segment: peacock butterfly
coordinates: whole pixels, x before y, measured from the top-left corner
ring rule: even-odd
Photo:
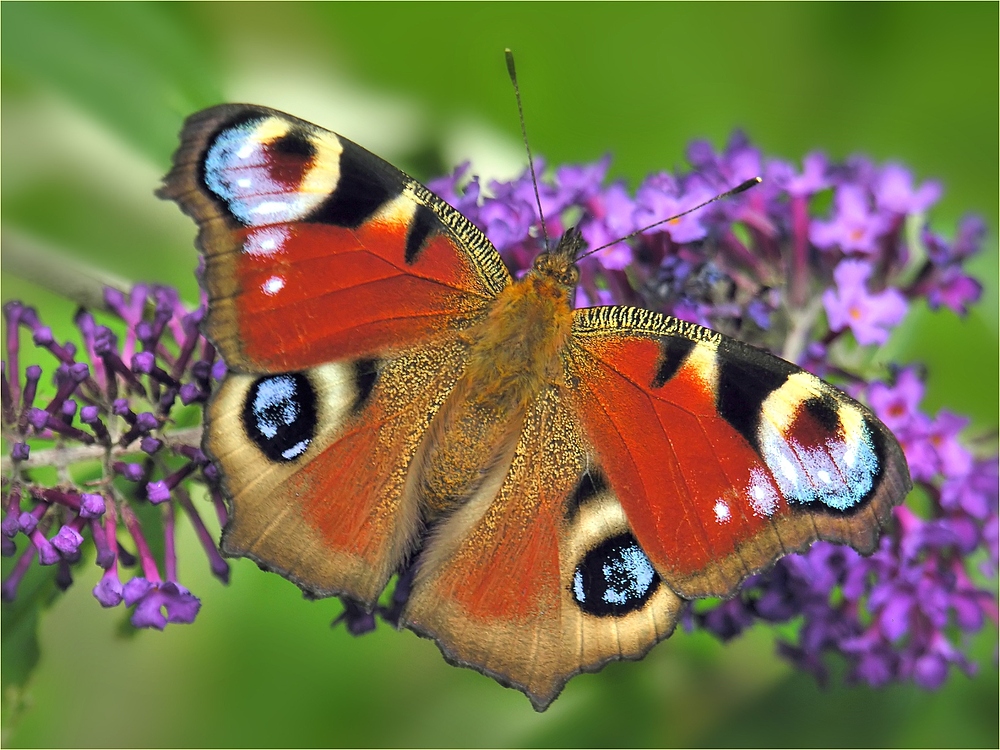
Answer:
[[[537,711],[546,708],[571,676],[617,659],[637,659],[672,632],[685,599],[732,595],[747,576],[822,538],[871,553],[882,526],[911,485],[899,443],[869,410],[828,384],[783,360],[698,325],[631,307],[572,308],[582,238],[572,229],[520,279],[514,281],[493,245],[475,225],[419,183],[349,140],[285,114],[259,106],[223,105],[190,116],[160,196],[173,199],[197,221],[209,304],[205,328],[230,370],[207,409],[204,447],[221,471],[232,512],[221,543],[227,554],[247,557],[293,581],[312,597],[340,596],[370,612],[393,575],[406,567],[412,574],[398,622],[436,642],[449,662],[479,670],[527,694]]]

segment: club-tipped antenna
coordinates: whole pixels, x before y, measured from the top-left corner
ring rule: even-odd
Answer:
[[[599,251],[644,233],[650,229],[677,219],[702,208],[707,205],[716,201],[739,194],[761,183],[763,178],[757,176],[743,182],[734,188],[719,194],[701,203],[675,215],[658,221],[636,230],[620,238],[579,255],[576,260],[582,259]]]
[[[510,48],[505,48],[505,55],[507,68],[516,98],[522,136],[527,155],[530,172],[538,211],[545,250],[549,251],[549,242],[545,225],[545,220],[542,210],[539,191],[531,152],[527,136],[521,97],[517,81],[513,54]]]

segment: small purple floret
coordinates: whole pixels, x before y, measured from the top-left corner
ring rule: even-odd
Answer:
[[[46,428],[50,415],[43,409],[35,407],[29,410],[27,415],[28,423],[32,425],[37,430],[42,430]]]
[[[20,513],[18,519],[18,523],[21,531],[26,535],[32,534],[36,528],[38,521],[38,517],[33,513],[26,511]]]
[[[97,518],[103,515],[106,511],[106,505],[104,497],[101,494],[81,493],[80,516],[84,518]]]
[[[30,447],[28,443],[24,442],[17,442],[12,446],[11,455],[14,460],[19,461],[28,460],[30,453]]]
[[[139,352],[133,356],[131,365],[133,370],[138,373],[144,374],[148,374],[152,372],[155,366],[155,355],[151,352]]]
[[[154,454],[161,449],[163,445],[163,441],[149,436],[144,436],[140,442],[140,447],[142,451],[150,455]]]
[[[50,328],[45,326],[41,326],[34,331],[33,336],[33,342],[39,346],[50,346],[54,341],[54,337]]]
[[[68,556],[77,552],[84,540],[82,535],[75,529],[71,526],[65,524],[53,538],[51,542],[54,547],[64,556]]]
[[[170,489],[166,482],[158,480],[147,484],[147,495],[150,502],[154,504],[158,504],[166,501],[170,499]]]
[[[123,586],[118,576],[117,572],[113,569],[108,569],[93,590],[93,594],[103,607],[107,608],[116,606],[123,601]]]
[[[123,477],[130,481],[137,482],[141,480],[143,476],[143,468],[140,464],[132,463],[124,463],[120,462],[115,464],[115,468],[119,470]]]
[[[58,550],[36,529],[31,533],[31,538],[37,549],[40,564],[44,566],[52,565],[56,563],[61,559]]]
[[[137,417],[135,425],[136,429],[148,432],[158,427],[159,423],[155,415],[150,412],[141,412]]]
[[[138,598],[134,592],[130,595],[129,590],[130,581],[125,588],[125,600],[127,605],[136,604],[130,621],[135,627],[155,628],[161,630],[169,623],[193,623],[201,605],[200,600],[178,583],[170,581],[149,585]]]

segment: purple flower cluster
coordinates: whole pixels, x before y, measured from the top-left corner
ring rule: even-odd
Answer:
[[[818,542],[804,554],[788,556],[767,573],[750,578],[738,596],[726,602],[698,602],[687,615],[688,626],[700,626],[724,639],[734,637],[756,621],[783,622],[801,617],[797,643],[781,643],[780,653],[824,681],[829,671],[827,654],[838,653],[848,664],[850,679],[876,685],[907,679],[929,689],[942,684],[952,664],[969,673],[975,668],[963,651],[966,639],[990,621],[996,626],[998,463],[994,444],[987,455],[975,456],[958,437],[968,420],[944,410],[933,418],[919,410],[924,388],[915,368],[898,368],[888,383],[876,379],[886,374],[859,370],[853,348],[884,344],[916,298],[963,315],[981,294],[981,285],[964,271],[963,263],[980,249],[986,228],[979,217],[965,217],[950,242],[926,227],[925,212],[940,198],[941,186],[932,181],[916,185],[909,171],[898,164],[877,165],[859,156],[837,164],[816,152],[805,157],[801,167],[764,157],[738,132],[720,154],[705,142],[692,143],[687,153],[692,172],[652,174],[631,194],[622,182],[604,183],[610,162],[556,169],[539,187],[549,243],[568,226],[578,224],[594,254],[582,260],[577,305],[633,304],[694,321],[770,350],[840,384],[854,396],[868,402],[903,445],[923,510],[897,507],[895,527],[883,536],[879,550],[866,559],[847,547]],[[530,175],[482,187],[465,165],[430,186],[483,229],[516,273],[523,273],[544,245]],[[686,210],[759,174],[764,178],[760,187],[642,232],[631,242],[616,240]]]
[[[915,186],[909,171],[897,164],[878,165],[858,156],[838,165],[816,152],[805,157],[802,168],[780,160],[766,160],[738,131],[721,154],[701,140],[688,147],[692,172],[651,174],[631,195],[622,182],[605,185],[609,159],[589,165],[559,167],[539,185],[546,234],[552,242],[568,226],[577,224],[591,249],[603,248],[581,264],[580,306],[614,303],[640,305],[702,324],[787,355],[789,328],[808,329],[801,344],[816,343],[811,358],[824,359],[826,347],[849,332],[860,345],[886,342],[890,330],[905,318],[909,301],[919,297],[963,314],[981,295],[981,285],[965,273],[961,264],[979,250],[985,229],[979,217],[964,218],[952,243],[924,227],[923,217],[942,192],[936,181]],[[544,244],[529,172],[510,182],[492,182],[484,189],[465,163],[450,175],[428,185],[477,224],[496,245],[515,274],[525,271]],[[759,174],[764,180],[759,187],[643,232],[635,242],[615,242],[624,236],[688,209]],[[826,312],[826,331],[817,336],[817,309],[815,302]],[[814,204],[832,202],[828,215],[815,215]],[[800,348],[793,349],[791,359],[806,361]]]
[[[133,626],[163,629],[167,623],[191,623],[201,602],[178,582],[174,515],[178,506],[186,512],[208,555],[213,574],[226,582],[230,571],[193,502],[184,481],[195,474],[207,481],[220,523],[225,523],[226,509],[215,484],[215,470],[198,447],[201,438],[197,412],[189,429],[177,428],[185,406],[203,403],[226,369],[213,348],[198,332],[204,308],[186,312],[173,289],[138,285],[127,295],[105,288],[104,303],[117,322],[103,326],[88,310],[79,309],[74,320],[81,344],[59,343],[34,309],[13,301],[5,305],[6,351],[2,376],[2,429],[10,454],[4,458],[3,487],[2,555],[17,558],[2,585],[3,601],[14,600],[23,577],[36,559],[41,566],[57,566],[56,582],[64,589],[72,583],[71,566],[80,561],[88,537],[96,552],[96,563],[104,572],[92,592],[103,607],[130,606]],[[22,334],[28,334],[37,352],[46,351],[55,359],[47,379],[40,364],[20,365]],[[134,575],[123,581],[122,569],[139,566]],[[159,506],[157,511],[139,513],[143,506]],[[56,468],[55,483],[45,476]]]
[[[958,434],[968,421],[944,410],[933,419],[918,409],[925,389],[912,367],[899,372],[892,386],[878,381],[862,389],[861,395],[901,440],[917,489],[925,495],[930,511],[920,515],[908,505],[896,508],[893,532],[883,536],[879,549],[866,559],[850,548],[819,542],[803,554],[784,557],[771,572],[749,579],[738,597],[693,615],[692,620],[727,640],[759,619],[776,623],[802,617],[797,643],[780,643],[781,653],[824,682],[829,672],[824,653],[840,653],[849,665],[849,679],[877,686],[906,679],[928,689],[942,685],[952,664],[971,675],[976,669],[963,650],[970,635],[981,630],[986,621],[999,622],[994,581],[997,573],[998,465],[996,458],[978,459],[958,441]]]

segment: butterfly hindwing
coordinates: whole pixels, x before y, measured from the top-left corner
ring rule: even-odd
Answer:
[[[445,336],[470,325],[511,278],[493,246],[473,224],[406,174],[341,136],[280,112],[251,105],[222,105],[189,117],[161,195],[176,200],[200,225],[199,244],[205,255],[203,282],[210,300],[206,331],[232,368],[248,372],[281,372],[298,370],[333,361],[374,356]]]
[[[586,455],[576,421],[556,387],[540,395],[527,414],[515,451],[494,481],[438,528],[419,559],[419,568],[402,621],[420,634],[435,638],[449,661],[477,669],[527,693],[536,709],[543,710],[575,673],[596,670],[612,659],[639,658],[673,630],[682,602],[658,577],[634,537],[620,505]]]
[[[576,404],[587,434],[646,553],[672,589],[687,597],[731,595],[744,578],[770,565],[775,559],[819,539],[847,543],[868,554],[875,548],[879,529],[910,485],[906,465],[896,441],[867,409],[819,379],[774,356],[695,325],[642,310],[618,307],[577,310],[568,369],[578,386]]]

